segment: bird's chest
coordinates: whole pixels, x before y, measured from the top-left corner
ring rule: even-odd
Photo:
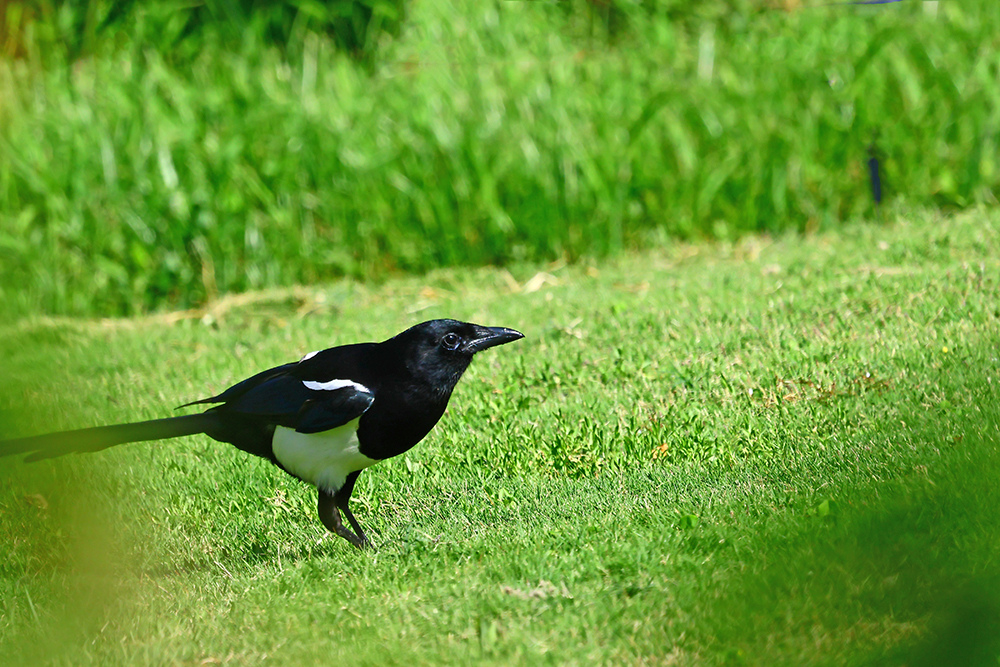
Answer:
[[[387,396],[379,394],[372,406],[360,419],[360,433],[363,452],[374,459],[383,460],[397,456],[407,451],[424,438],[439,420],[445,411],[448,395],[438,396],[431,391],[420,394],[397,392]]]
[[[335,492],[343,486],[348,474],[368,467],[378,462],[359,452],[358,419],[341,426],[324,432],[305,434],[280,425],[275,428],[272,444],[273,454],[285,469],[301,479],[327,491]]]

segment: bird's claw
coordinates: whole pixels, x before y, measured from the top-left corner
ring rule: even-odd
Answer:
[[[345,539],[356,547],[363,550],[372,548],[371,542],[364,536],[359,536],[345,526],[340,526],[335,532],[340,537]]]

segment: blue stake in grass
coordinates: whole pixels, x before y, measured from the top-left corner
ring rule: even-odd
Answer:
[[[882,199],[882,193],[880,171],[880,166],[875,143],[874,142],[868,145],[868,164],[871,189],[874,202],[876,206],[880,206]]]
[[[849,0],[845,2],[841,2],[829,3],[823,6],[854,5],[874,5],[893,4],[903,1],[901,0],[859,0],[851,1]]]

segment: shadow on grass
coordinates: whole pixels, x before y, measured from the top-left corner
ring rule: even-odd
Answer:
[[[893,433],[891,424],[881,427],[886,441],[908,443],[898,462],[906,472],[889,481],[873,480],[856,488],[839,490],[836,503],[807,517],[787,516],[760,539],[762,556],[750,560],[735,586],[721,594],[726,603],[718,605],[705,635],[706,653],[717,655],[723,664],[842,664],[921,667],[941,665],[996,666],[1000,661],[1000,523],[996,520],[1000,499],[1000,411],[994,386],[984,386],[977,405],[971,405],[961,424],[918,408],[903,427],[908,431]],[[962,429],[961,437],[954,436],[956,425]]]

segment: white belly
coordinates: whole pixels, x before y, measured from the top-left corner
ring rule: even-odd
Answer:
[[[273,452],[276,458],[286,469],[302,479],[334,494],[343,486],[348,474],[368,467],[378,462],[360,453],[357,435],[358,419],[347,424],[324,432],[309,434],[304,434],[282,426],[276,427],[272,443]]]

